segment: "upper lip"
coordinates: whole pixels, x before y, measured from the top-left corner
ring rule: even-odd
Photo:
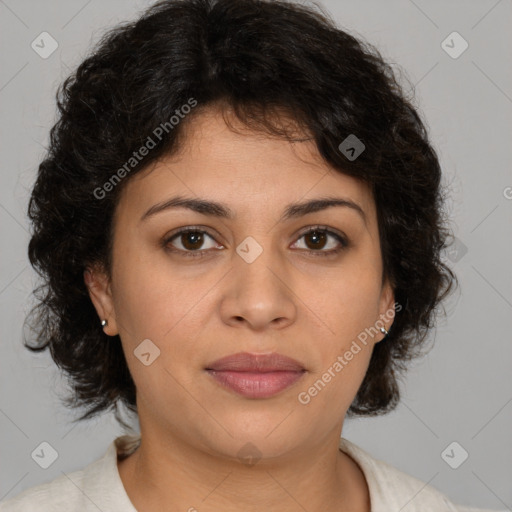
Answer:
[[[297,361],[291,358],[278,353],[264,354],[253,354],[245,352],[235,353],[217,360],[209,364],[205,370],[225,371],[256,372],[291,371],[305,371],[304,367]]]

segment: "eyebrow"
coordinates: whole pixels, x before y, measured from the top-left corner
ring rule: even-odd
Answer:
[[[185,208],[201,214],[231,220],[235,218],[233,211],[225,204],[199,198],[188,198],[180,196],[175,196],[163,202],[155,204],[146,211],[139,221],[143,221],[160,212],[176,208]],[[366,214],[360,205],[346,198],[332,197],[323,197],[299,203],[292,203],[286,206],[282,215],[279,220],[280,222],[296,218],[333,207],[347,207],[358,213],[366,225],[367,221]]]

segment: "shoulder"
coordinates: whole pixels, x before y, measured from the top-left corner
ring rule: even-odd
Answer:
[[[400,470],[381,460],[375,458],[360,447],[344,438],[340,439],[340,449],[353,458],[361,468],[366,478],[369,488],[372,512],[386,512],[390,510],[399,510],[403,512],[425,512],[429,511],[442,512],[498,512],[487,509],[479,509],[457,504],[453,502],[444,494],[432,486]]]
[[[85,512],[103,510],[122,510],[128,512],[136,512],[125,491],[117,469],[117,457],[136,447],[137,437],[125,435],[119,437],[112,442],[104,455],[81,470],[70,473],[64,473],[52,481],[35,486],[0,504],[0,512],[71,512],[76,511]]]
[[[80,491],[83,487],[85,469],[68,474],[64,474],[50,482],[35,486],[24,491],[7,501],[0,503],[0,512],[26,512],[50,510],[57,512],[63,511],[80,510],[83,505],[84,496]]]

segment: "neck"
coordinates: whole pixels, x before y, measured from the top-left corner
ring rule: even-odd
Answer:
[[[287,512],[302,510],[345,511],[370,512],[370,503],[367,484],[361,469],[349,456],[338,449],[340,432],[336,432],[329,439],[280,457],[248,460],[244,463],[190,445],[182,439],[167,439],[161,443],[154,432],[144,432],[141,427],[141,444],[133,454],[118,463],[119,474],[130,499],[139,512],[150,512],[164,509],[207,512],[222,510],[226,512],[245,510],[249,511],[276,510]]]

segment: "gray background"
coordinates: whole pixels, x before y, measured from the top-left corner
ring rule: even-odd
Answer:
[[[512,286],[510,266],[512,259],[512,179],[510,154],[512,107],[512,69],[510,65],[512,6],[510,0],[454,1],[399,0],[387,1],[324,0],[322,4],[344,29],[375,44],[388,60],[399,65],[416,88],[416,97],[441,162],[450,191],[448,206],[459,250],[445,255],[461,281],[461,290],[446,303],[447,316],[439,318],[437,330],[432,332],[433,351],[413,365],[408,375],[402,401],[397,410],[385,417],[347,420],[342,434],[375,456],[441,490],[459,503],[502,509],[512,507],[512,417],[511,340]],[[152,2],[142,1],[56,0],[43,2],[0,0],[0,34],[2,46],[0,79],[2,165],[0,195],[1,256],[0,283],[1,352],[0,423],[0,499],[6,499],[34,485],[81,468],[102,455],[113,438],[122,432],[111,415],[73,426],[73,412],[65,409],[58,400],[68,387],[47,353],[34,355],[21,346],[22,322],[30,304],[30,293],[36,281],[26,255],[28,226],[25,214],[29,191],[55,119],[55,88],[82,59],[87,49],[110,26],[131,18]],[[45,440],[58,451],[58,459],[45,471],[34,462],[30,453]],[[45,60],[31,48],[31,42],[45,30],[57,40],[60,47]],[[469,457],[457,470],[449,467],[440,454],[455,440],[469,453]],[[440,43],[455,30],[469,43],[469,48],[455,60],[444,51]]]

